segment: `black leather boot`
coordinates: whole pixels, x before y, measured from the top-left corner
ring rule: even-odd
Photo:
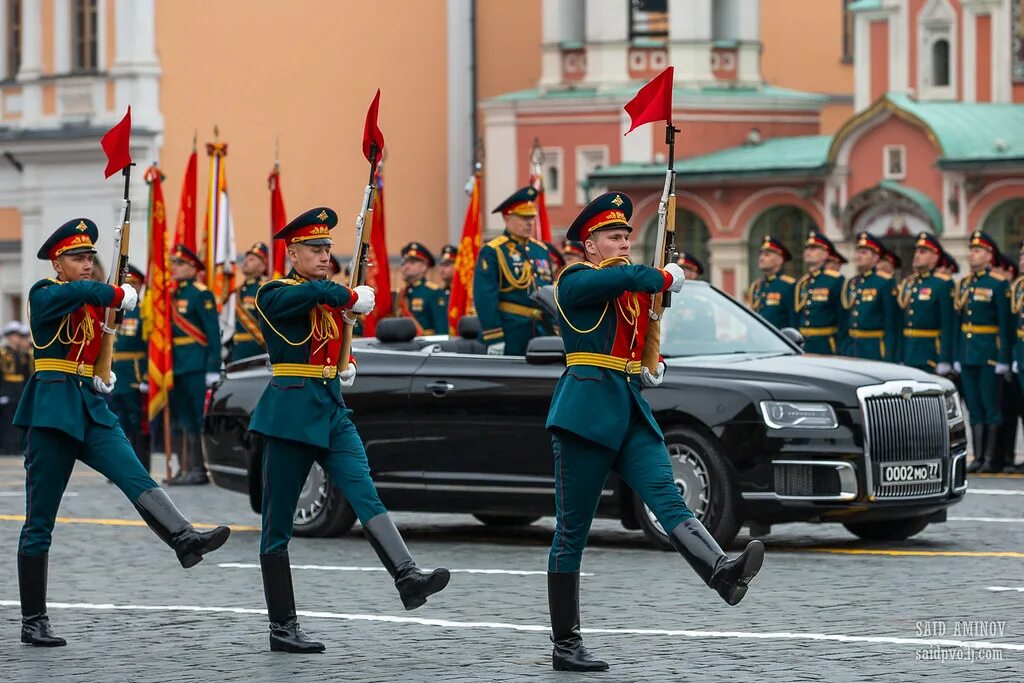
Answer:
[[[971,425],[972,442],[974,458],[971,463],[967,468],[967,473],[976,473],[980,471],[984,464],[984,438],[986,425],[976,424]]]
[[[709,587],[717,591],[729,605],[736,605],[741,601],[747,591],[749,582],[759,571],[763,563],[764,547],[762,541],[756,540],[749,542],[742,554],[735,559],[729,559],[711,535],[696,518],[690,518],[678,525],[668,537],[671,543]]]
[[[999,473],[1003,471],[1004,453],[998,448],[1000,425],[985,425],[984,430],[983,450],[984,456],[984,463],[978,473]]]
[[[418,568],[412,558],[398,530],[387,512],[371,518],[364,526],[364,532],[382,563],[394,580],[404,606],[406,610],[413,610],[425,604],[427,597],[444,589],[450,581],[450,572],[443,567],[428,571]]]
[[[263,585],[270,623],[270,634],[269,639],[271,651],[295,653],[322,653],[325,649],[324,644],[309,639],[301,628],[295,614],[294,597],[288,551],[273,553],[260,555]]]
[[[188,485],[204,485],[209,483],[202,452],[201,435],[197,434],[185,434],[183,438],[185,445],[187,471],[184,470],[181,476],[170,481],[169,485],[183,486]]]
[[[202,532],[198,531],[184,518],[164,491],[159,488],[153,488],[144,492],[134,504],[139,513],[153,531],[168,545],[175,551],[182,567],[189,568],[199,563],[204,555],[221,547],[229,537],[230,529],[226,526],[219,526],[210,531]]]
[[[553,670],[564,671],[603,671],[609,668],[608,663],[592,656],[583,644],[580,628],[579,605],[579,572],[563,573],[548,572],[547,576],[549,612],[552,630],[551,640],[553,644],[552,659]]]
[[[22,618],[21,643],[42,647],[51,647],[66,646],[66,640],[53,634],[46,611],[46,598],[48,554],[36,555],[23,555],[19,553],[17,558]]]

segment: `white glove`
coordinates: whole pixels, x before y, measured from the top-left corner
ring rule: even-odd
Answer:
[[[1014,374],[1019,374],[1019,369],[1018,360],[1017,362],[1016,360],[1012,362],[1012,366],[1011,369]]]
[[[994,371],[996,375],[1000,375],[1001,376],[1007,374],[1010,370],[1010,366],[1005,363],[996,363]]]
[[[487,347],[487,355],[496,355],[500,356],[505,354],[505,342],[498,342]]]
[[[950,374],[952,370],[952,366],[948,363],[944,362],[939,362],[936,367],[935,374],[944,376]]]
[[[139,391],[144,394],[148,394],[148,388],[149,390],[148,383],[146,382],[141,382],[139,386]]]
[[[962,374],[962,367],[960,362],[956,360],[953,364],[953,368],[956,373],[958,374]]]
[[[101,377],[97,375],[94,375],[93,382],[94,389],[99,393],[106,394],[110,394],[114,389],[117,380],[116,375],[113,371],[110,371],[110,380],[109,384],[104,383]]]
[[[342,387],[353,387],[356,375],[356,366],[350,362],[344,370],[338,373],[338,376]]]
[[[8,396],[0,396],[0,405],[8,405],[10,401],[10,397]]]
[[[355,313],[360,314],[368,314],[374,309],[375,303],[375,293],[373,289],[366,285],[359,285],[353,289],[357,296],[356,303],[351,306],[351,310]]]
[[[207,388],[211,386],[220,380],[221,376],[219,372],[207,372],[205,375],[205,383]]]
[[[657,374],[651,374],[649,370],[646,366],[643,366],[641,370],[641,380],[644,387],[649,388],[659,387],[662,383],[665,375],[666,365],[663,361],[659,361],[657,368]]]
[[[130,283],[125,283],[120,286],[124,294],[121,304],[119,308],[124,311],[131,311],[135,309],[138,303],[138,293]]]
[[[664,270],[670,274],[673,279],[668,289],[669,292],[677,293],[681,291],[685,279],[685,275],[683,269],[678,264],[670,263],[665,266]]]

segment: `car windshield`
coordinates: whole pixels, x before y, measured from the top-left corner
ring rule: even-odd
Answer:
[[[672,295],[670,308],[666,309],[662,324],[661,352],[664,357],[684,357],[735,354],[795,354],[794,350],[772,327],[755,316],[734,300],[704,283],[685,283],[681,293]]]

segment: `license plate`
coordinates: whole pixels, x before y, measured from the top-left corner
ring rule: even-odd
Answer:
[[[927,483],[936,483],[941,482],[941,462],[937,460],[897,463],[884,463],[880,464],[881,485],[893,485]]]

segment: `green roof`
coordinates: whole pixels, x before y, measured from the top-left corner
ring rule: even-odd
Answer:
[[[830,96],[766,85],[761,87],[731,87],[727,86],[675,87],[673,91],[673,101],[676,106],[684,105],[695,100],[722,98],[755,98],[760,100],[825,105],[829,100]],[[621,87],[601,90],[592,86],[582,86],[543,90],[535,88],[507,93],[491,98],[489,102],[551,101],[585,99],[593,99],[619,101],[624,104],[634,97],[642,84],[634,83]]]
[[[846,10],[854,12],[881,9],[881,0],[856,0],[847,5]]]

